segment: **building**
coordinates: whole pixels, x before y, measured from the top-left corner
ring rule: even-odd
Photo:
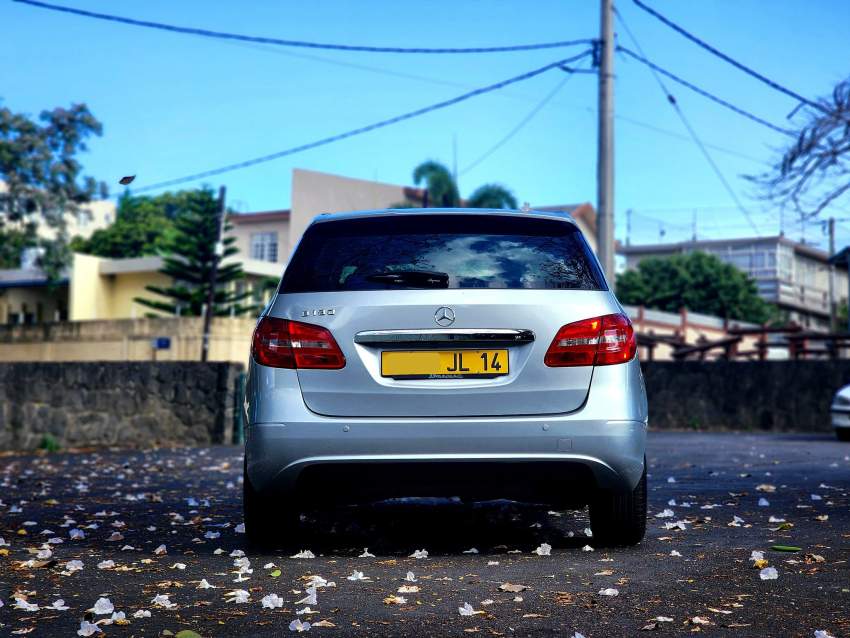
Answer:
[[[64,214],[65,229],[69,237],[79,236],[85,239],[89,238],[94,231],[108,227],[115,220],[116,210],[115,202],[111,200],[95,200],[88,203],[80,205],[78,211],[74,213],[68,213]],[[24,220],[28,222],[34,222],[36,234],[39,238],[50,240],[54,239],[56,235],[56,229],[48,225],[40,215],[32,215],[30,219]],[[4,218],[4,213],[0,210],[0,224],[10,228],[20,227],[23,223],[10,222]],[[8,189],[7,184],[0,179],[0,193],[5,193]]]
[[[760,296],[786,313],[788,319],[812,330],[829,331],[830,312],[829,283],[830,277],[829,254],[810,245],[793,241],[782,235],[769,237],[690,241],[666,244],[619,246],[619,252],[626,257],[626,269],[634,269],[643,259],[701,252],[711,254],[743,271],[755,281]],[[840,305],[847,302],[848,278],[846,269],[836,268],[834,272],[834,288],[835,304]]]
[[[168,279],[158,271],[163,263],[160,257],[108,259],[76,254],[70,267],[59,282],[49,282],[31,259],[19,269],[0,270],[0,323],[25,325],[48,322],[135,319],[152,314],[151,310],[133,301],[135,297],[151,295],[144,290],[147,285],[168,285]],[[305,229],[316,215],[330,212],[387,208],[403,202],[423,203],[426,193],[420,188],[357,179],[313,171],[295,169],[292,174],[291,208],[253,213],[231,214],[228,235],[234,237],[238,253],[230,259],[241,262],[246,275],[245,287],[258,291],[258,301],[263,301],[258,284],[268,278],[279,279],[290,255]],[[592,205],[543,206],[541,210],[562,210],[571,213],[595,250],[596,215]],[[74,233],[88,236],[95,228],[107,226],[114,218],[114,210],[101,201],[87,207],[92,213],[85,227],[73,220]]]
[[[134,319],[163,314],[135,302],[136,297],[158,297],[145,289],[149,285],[167,286],[171,283],[168,277],[159,272],[162,266],[162,258],[157,256],[123,259],[102,258],[74,253],[71,266],[58,282],[48,282],[43,272],[37,269],[0,270],[0,324],[32,324],[62,321],[78,321]],[[262,285],[268,278],[277,279],[280,275],[280,266],[260,260],[238,258],[234,256],[225,260],[225,264],[239,260],[246,275],[245,280],[236,284],[254,292],[256,303],[265,303],[268,293]]]
[[[425,198],[424,189],[352,178],[309,170],[295,169],[292,174],[291,209],[251,213],[233,214],[229,218],[232,228],[228,234],[236,238],[236,246],[246,258],[283,264],[287,262],[292,250],[313,218],[321,213],[388,208],[403,202],[423,203]],[[534,207],[540,210],[569,212],[580,226],[594,251],[596,243],[596,213],[591,203],[574,205],[548,206]]]

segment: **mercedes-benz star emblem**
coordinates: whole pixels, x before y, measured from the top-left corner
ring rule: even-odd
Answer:
[[[437,309],[434,317],[437,324],[444,327],[450,326],[455,320],[455,312],[451,308],[445,307],[441,307]]]

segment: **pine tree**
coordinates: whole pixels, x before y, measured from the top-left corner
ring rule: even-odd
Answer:
[[[219,260],[214,299],[213,316],[226,316],[232,314],[256,313],[260,307],[255,303],[242,303],[252,295],[250,291],[238,291],[235,283],[245,278],[240,262],[223,265],[221,261],[239,252],[234,245],[235,237],[225,237],[223,241],[224,249],[222,257],[215,256],[219,203],[209,188],[189,192],[183,200],[183,206],[175,212],[173,233],[166,243],[163,266],[159,271],[173,280],[169,287],[146,285],[146,290],[166,299],[135,298],[137,302],[149,308],[165,313],[186,316],[201,316],[208,297],[210,272],[215,261]],[[230,230],[231,226],[226,223],[224,231]]]

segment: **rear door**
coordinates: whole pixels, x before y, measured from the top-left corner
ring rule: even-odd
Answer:
[[[290,263],[270,315],[320,325],[330,330],[345,355],[346,367],[338,370],[297,370],[305,405],[318,414],[346,417],[388,417],[525,415],[569,412],[581,408],[589,388],[593,367],[548,368],[543,362],[546,351],[562,324],[619,311],[580,232],[571,221],[528,215],[430,212],[343,219],[316,223],[309,228]]]

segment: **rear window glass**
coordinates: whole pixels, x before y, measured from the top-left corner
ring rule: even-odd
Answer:
[[[305,233],[285,272],[281,287],[283,293],[306,292],[444,288],[543,289],[602,290],[606,288],[603,277],[582,235],[574,225],[556,220],[490,215],[424,215],[406,214],[325,222],[312,225]]]

